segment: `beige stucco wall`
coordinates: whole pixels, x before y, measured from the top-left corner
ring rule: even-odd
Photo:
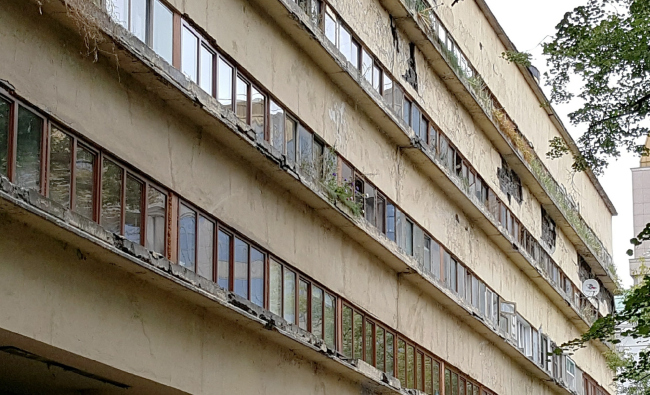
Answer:
[[[12,11],[0,14],[0,40],[5,54],[11,54],[11,62],[0,62],[0,78],[8,80],[29,100],[57,115],[92,140],[238,230],[336,292],[502,394],[519,394],[522,387],[532,394],[549,394],[548,386],[531,378],[504,354],[408,282],[400,282],[394,272],[335,227],[243,159],[231,157],[228,148],[216,143],[211,134],[231,133],[215,124],[204,129],[177,115],[174,109],[102,58],[97,64],[79,54],[83,49],[73,34],[56,32],[36,7],[20,9],[13,0],[2,1]],[[218,43],[328,142],[338,150],[431,233],[449,247],[503,297],[516,302],[519,312],[537,327],[541,326],[555,341],[562,342],[578,335],[577,331],[522,272],[481,231],[473,227],[459,209],[430,180],[415,169],[365,115],[359,113],[315,63],[305,57],[277,27],[241,0],[195,1],[177,4],[217,39]],[[464,140],[461,130],[453,141],[467,154],[479,159],[479,169],[485,176],[494,173],[491,184],[496,185],[496,168],[501,161],[436,78],[419,69],[423,84],[430,84],[426,94],[443,123],[451,125],[458,121],[476,137]],[[608,382],[611,376],[593,348],[577,353],[576,362],[601,382]],[[241,353],[218,342],[228,343],[232,329],[216,328],[221,337],[210,340],[202,352],[216,355]],[[8,257],[3,263],[29,259],[35,264],[52,259],[52,268],[60,268],[59,276],[72,276],[62,267],[66,254]],[[185,312],[180,315],[192,329],[202,334],[217,324],[197,313]],[[166,325],[159,304],[146,293],[159,294],[144,287],[142,297],[153,315],[150,326]],[[197,391],[191,375],[166,373],[164,365],[156,376]],[[185,339],[186,349],[163,349],[162,356],[186,352],[189,359],[200,358],[200,346]],[[117,323],[130,310],[118,300],[105,308],[115,311]],[[161,329],[161,344],[187,332]],[[120,289],[133,287],[116,279],[84,278],[90,282],[103,280]],[[297,393],[319,393],[306,378]],[[303,366],[299,364],[279,377],[300,376]],[[62,334],[68,343],[77,337],[82,344],[86,338],[73,332]],[[527,200],[531,218],[540,208]],[[17,330],[28,331],[40,322],[23,324]],[[443,109],[445,104],[457,110],[447,117]],[[3,264],[10,279],[15,265]],[[196,367],[199,372],[212,365],[208,361]],[[277,370],[264,368],[261,375],[273,375]],[[229,381],[236,376],[233,371],[223,370]],[[123,362],[131,369],[140,362],[136,360]],[[56,304],[45,306],[44,310],[58,312]],[[279,364],[269,350],[269,365]],[[353,387],[342,382],[341,394]],[[290,384],[278,379],[278,388],[285,388]],[[245,349],[252,354],[257,348],[247,345]],[[251,393],[256,393],[255,381],[251,380]],[[246,34],[255,27],[255,35]],[[100,290],[109,286],[99,283]],[[322,380],[329,385],[327,374]],[[19,243],[8,239],[4,243]]]

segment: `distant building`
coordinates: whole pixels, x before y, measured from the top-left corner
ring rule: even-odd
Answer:
[[[633,203],[633,216],[634,236],[638,235],[646,226],[650,221],[650,157],[645,156],[640,159],[640,167],[631,169],[632,173]],[[638,246],[634,246],[634,258],[630,260],[630,273],[636,286],[642,278],[643,274],[650,274],[650,241],[646,241]],[[650,136],[646,140],[646,147],[650,148]]]
[[[548,160],[549,139],[562,138],[575,153],[575,144],[542,93],[536,71],[504,61],[500,54],[515,48],[483,0],[449,1],[395,0],[0,0],[0,392],[14,394],[275,394],[600,395],[610,392],[613,376],[603,355],[608,346],[595,341],[573,355],[553,355],[550,350],[584,333],[595,319],[612,311],[616,283],[611,256],[614,207],[592,172],[571,173],[572,157]],[[585,279],[598,279],[602,293],[590,301],[581,291]]]

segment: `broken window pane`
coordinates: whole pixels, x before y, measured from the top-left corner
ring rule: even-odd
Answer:
[[[311,331],[315,337],[322,339],[323,337],[323,290],[319,288],[312,285],[311,306]]]
[[[18,106],[18,123],[16,156],[15,165],[16,180],[15,181],[17,185],[25,188],[38,190],[40,189],[41,167],[41,150],[43,126],[43,119],[32,112],[21,106]]]
[[[375,341],[375,355],[376,365],[375,363],[376,368],[382,371],[386,371],[384,362],[385,352],[385,348],[384,329],[378,326],[377,326],[376,330]]]
[[[199,39],[187,26],[183,26],[182,32],[181,55],[181,70],[188,78],[194,82],[198,82],[198,61]]]
[[[218,75],[217,98],[220,103],[230,109],[232,109],[233,81],[233,68],[228,64],[219,56],[218,63]]]
[[[386,332],[386,372],[392,375],[394,374],[394,336],[391,332]]]
[[[286,321],[295,325],[296,321],[296,277],[295,273],[289,270],[285,266],[283,277],[283,316]]]
[[[225,289],[229,289],[230,256],[231,242],[232,237],[228,234],[225,233],[219,229],[218,234],[218,254],[217,277],[217,282],[219,286]]]
[[[372,77],[373,67],[373,61],[371,56],[364,48],[362,51],[362,74],[368,83],[372,84],[372,80],[373,76]]]
[[[365,344],[365,352],[364,361],[369,364],[373,366],[373,362],[374,352],[373,345],[374,324],[366,319],[365,326],[365,332],[364,336]]]
[[[342,354],[349,358],[353,358],[352,349],[353,337],[352,314],[352,309],[344,304],[342,314]]]
[[[82,146],[78,145],[76,154],[75,185],[75,206],[74,210],[81,215],[89,219],[93,219],[95,172],[96,155]],[[140,242],[139,238],[136,242]]]
[[[282,314],[282,266],[273,259],[270,259],[270,263],[269,268],[270,268],[269,279],[269,310],[276,315],[281,316]]]
[[[384,73],[383,80],[383,97],[386,103],[389,107],[392,107],[393,101],[393,83],[390,77]]]
[[[308,283],[301,279],[299,282],[299,286],[298,315],[298,324],[300,328],[304,330],[308,330]]]
[[[113,19],[127,29],[128,29],[128,0],[108,0],[104,3],[106,4],[107,11],[111,17]]]
[[[142,208],[143,184],[132,176],[128,175],[126,182],[125,215],[124,234],[125,238],[135,243],[141,243],[142,213]]]
[[[169,63],[172,63],[173,47],[173,15],[171,11],[158,0],[154,0],[153,3],[153,50]]]
[[[109,160],[103,159],[102,182],[102,206],[100,223],[109,231],[115,233],[121,233],[121,201],[122,191],[123,169]]]
[[[273,101],[271,99],[270,104],[271,130],[271,142],[273,147],[277,149],[280,153],[284,153],[284,126],[285,128],[284,110]]]
[[[130,15],[130,30],[133,34],[135,36],[142,41],[146,43],[147,17],[147,0],[131,0]]]
[[[202,89],[211,95],[213,95],[214,57],[214,53],[204,45],[201,45],[200,52],[200,67],[199,84]]]
[[[197,274],[211,281],[213,280],[213,268],[214,250],[215,228],[215,224],[211,221],[203,216],[199,216],[199,222],[198,251]]]
[[[407,374],[406,369],[406,343],[402,340],[398,338],[397,353],[397,362],[398,378],[400,382],[405,384],[407,383],[406,378]]]
[[[72,147],[72,140],[69,136],[53,126],[50,136],[50,158],[49,181],[49,198],[67,208],[70,208],[71,179]],[[0,151],[0,157],[6,154],[6,143],[3,147],[3,134],[6,127],[4,123],[3,113],[0,113]],[[0,99],[0,112],[1,112],[4,101]],[[0,174],[5,174],[2,170],[3,164],[0,164]]]
[[[153,251],[161,254],[165,254],[165,245],[166,213],[167,203],[166,195],[154,188],[148,188],[147,207],[147,228],[146,232],[147,236],[147,248]]]
[[[249,247],[247,243],[235,237],[234,254],[234,271],[233,275],[234,283],[234,293],[248,300],[248,285],[249,265],[248,261]]]
[[[180,265],[188,269],[193,271],[195,270],[196,226],[196,212],[185,205],[181,204],[180,206],[179,219],[179,229],[178,233],[179,243],[179,248],[178,257]]]
[[[263,308],[264,296],[264,254],[255,248],[251,246],[250,255],[250,300],[255,304]]]
[[[286,157],[292,161],[296,160],[295,153],[296,155],[296,132],[297,122],[293,119],[288,116],[286,117],[285,128],[286,154]]]
[[[259,140],[265,140],[265,96],[261,93],[254,87],[252,87],[251,92],[252,92],[251,103],[251,125],[256,135]]]
[[[336,325],[335,316],[336,300],[334,296],[327,293],[325,295],[325,309],[324,316],[325,338],[325,342],[328,347],[335,350],[335,331]]]

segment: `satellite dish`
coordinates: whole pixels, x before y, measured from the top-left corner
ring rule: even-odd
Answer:
[[[582,292],[588,297],[594,297],[599,294],[600,290],[600,286],[597,280],[593,279],[589,279],[585,281],[584,281],[582,285]]]

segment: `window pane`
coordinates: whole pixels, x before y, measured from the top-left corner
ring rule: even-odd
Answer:
[[[452,384],[452,395],[459,395],[459,394],[458,375],[456,373],[452,373],[452,378],[451,376]]]
[[[354,323],[353,344],[354,352],[353,359],[363,359],[363,320],[362,316],[358,313],[354,311],[354,320],[353,325]]]
[[[247,243],[235,237],[235,245],[234,249],[235,253],[234,260],[234,293],[248,300],[248,271],[249,247]]]
[[[369,184],[365,184],[365,217],[367,221],[374,225],[376,224],[375,211],[375,202],[376,196],[375,188]]]
[[[398,378],[403,385],[407,386],[407,382],[406,375],[407,377],[406,368],[406,344],[403,340],[399,339],[397,348]]]
[[[183,73],[194,82],[198,82],[198,52],[199,42],[198,37],[185,26],[184,25],[182,30],[181,59],[181,68]]]
[[[147,14],[147,0],[131,0],[131,6],[130,10],[131,12],[130,31],[138,38],[142,41],[146,43],[146,32],[147,22],[146,18]]]
[[[401,87],[400,87],[396,84],[394,84],[393,89],[393,101],[394,99],[393,106],[396,115],[400,118],[402,117],[403,106],[404,100],[404,93]]]
[[[340,26],[339,31],[340,36],[339,39],[339,48],[344,57],[349,61],[351,61],[351,55],[352,49],[351,42],[351,38],[350,34],[344,26]]]
[[[284,114],[284,110],[273,101],[271,101],[270,104],[271,128],[271,140],[272,146],[282,153],[284,153],[284,129],[285,125]]]
[[[40,185],[41,167],[41,148],[42,138],[43,120],[35,114],[23,107],[19,106],[18,115],[17,149],[16,162],[16,183],[20,186],[29,189],[34,189],[39,190]]]
[[[171,11],[158,0],[153,0],[153,50],[169,63],[172,63],[173,43],[173,15]]]
[[[261,307],[264,307],[264,254],[251,246],[251,263],[250,273],[251,279],[250,290],[251,294],[250,299],[253,303]]]
[[[352,309],[347,306],[343,306],[342,317],[342,351],[343,355],[349,358],[353,358],[352,349]]]
[[[112,18],[119,23],[124,27],[128,29],[128,0],[107,0],[106,5],[107,11]]]
[[[318,141],[319,140],[314,140],[313,153],[314,172],[314,176],[318,179],[320,179],[324,176],[323,171],[323,164],[325,156],[325,149],[324,144]]]
[[[54,127],[52,127],[50,138],[50,157],[49,180],[49,198],[67,208],[70,208],[71,178],[71,167],[72,159],[71,155],[72,139],[66,134]],[[2,111],[2,106],[5,102],[0,99],[0,159],[6,154],[6,142],[4,133],[6,129],[6,120],[3,116]],[[0,162],[0,174],[6,174],[3,168],[4,164]]]
[[[200,215],[199,220],[198,254],[197,270],[197,274],[212,281],[213,278],[214,241],[215,235],[215,223]]]
[[[269,308],[271,312],[279,316],[283,315],[282,314],[282,268],[280,264],[275,261],[276,260],[271,259],[270,262],[269,285],[270,286],[269,295]]]
[[[333,17],[328,13],[326,13],[325,16],[325,34],[328,40],[332,43],[336,45],[336,23]]]
[[[296,160],[295,156],[296,150],[295,144],[296,132],[296,121],[291,118],[287,116],[286,118],[285,127],[286,154],[286,157],[292,161]]]
[[[405,98],[403,104],[403,112],[402,117],[404,121],[407,125],[411,125],[411,110],[412,102],[409,100]]]
[[[284,273],[283,296],[283,304],[284,318],[287,322],[295,324],[296,320],[295,312],[296,306],[296,277],[295,273],[289,270],[285,266]]]
[[[118,166],[109,160],[104,160],[102,174],[102,198],[101,223],[108,231],[115,233],[121,233],[121,199],[122,191],[123,169]]]
[[[217,278],[217,282],[219,286],[225,289],[229,289],[230,255],[231,241],[232,237],[220,230],[218,232],[218,255]]]
[[[444,377],[445,383],[445,395],[452,395],[451,376],[451,372],[447,369],[445,369],[445,379]]]
[[[328,347],[335,350],[335,312],[336,300],[334,296],[326,293],[325,296],[325,313],[324,317],[325,321],[325,342]]]
[[[364,361],[369,364],[374,366],[373,364],[374,348],[373,350],[374,341],[373,343],[374,324],[366,320],[365,327],[365,333],[364,337],[365,343],[365,352]]]
[[[373,67],[373,88],[379,93],[380,93],[381,85],[381,78],[382,70],[375,64]]]
[[[376,365],[375,365],[378,369],[382,371],[386,371],[384,363],[385,353],[385,333],[383,328],[377,326],[376,330],[375,341],[375,353]]]
[[[396,241],[396,235],[395,212],[395,206],[389,203],[388,202],[387,209],[387,225],[386,223],[387,229],[386,234],[389,239],[393,241]]]
[[[312,285],[311,316],[311,332],[318,338],[322,339],[323,335],[323,291],[319,288]]]
[[[77,152],[75,178],[75,211],[89,219],[93,219],[94,188],[96,155],[81,146],[77,146]],[[138,238],[137,242],[141,242]]]
[[[431,245],[431,240],[428,236],[424,236],[424,268],[425,272],[430,273],[431,273],[431,251],[430,253]]]
[[[218,93],[217,98],[220,103],[228,108],[232,108],[233,77],[233,68],[229,65],[220,57],[218,61]]]
[[[385,74],[384,73],[383,84],[383,97],[387,105],[392,107],[393,95],[393,83],[389,76]]]
[[[433,395],[433,387],[432,364],[432,360],[429,356],[425,357],[424,370],[424,392],[429,395]]]
[[[142,213],[142,208],[143,184],[131,176],[128,176],[126,182],[125,216],[125,222],[124,235],[126,239],[136,243],[141,243]]]
[[[213,52],[202,45],[200,49],[200,70],[199,83],[201,88],[212,96],[213,93],[214,57]]]
[[[300,328],[304,330],[308,330],[308,285],[305,281],[301,280],[299,282],[299,292],[298,315],[298,324]]]
[[[236,91],[236,114],[238,118],[242,121],[246,123],[248,122],[248,83],[238,76],[237,78]]]
[[[386,372],[392,375],[394,374],[394,336],[391,332],[386,332]]]
[[[195,271],[196,226],[196,213],[191,209],[186,206],[181,204],[180,208],[179,225],[179,264],[190,270]]]
[[[415,388],[414,376],[415,372],[415,361],[414,350],[413,346],[408,345],[407,348],[407,388]]]
[[[384,198],[380,196],[377,196],[376,224],[377,228],[383,233],[387,232],[386,231],[385,225],[386,211],[386,203]]]
[[[314,176],[313,155],[313,137],[311,133],[301,125],[299,127],[299,169],[306,175],[310,177]]]
[[[434,360],[433,363],[433,370],[432,374],[433,378],[433,386],[434,394],[438,394],[440,390],[440,365],[438,361]]]
[[[9,134],[10,126],[10,118],[11,103],[1,98],[0,99],[0,175],[7,176],[8,145]],[[70,166],[68,163],[68,167]]]
[[[148,188],[147,207],[147,248],[161,254],[165,254],[165,241],[166,215],[167,199],[166,195],[154,188]]]
[[[362,51],[362,74],[368,83],[372,84],[372,74],[373,62],[372,58],[368,52],[364,49]]]
[[[405,250],[408,255],[413,255],[413,223],[406,219],[405,224],[405,231],[404,236]]]
[[[412,124],[412,128],[415,133],[415,136],[419,137],[420,135],[420,119],[421,117],[419,108],[414,104],[412,107],[412,118],[411,116]]]
[[[359,68],[359,59],[360,47],[359,43],[352,39],[351,54],[350,61],[356,70]]]
[[[432,240],[431,242],[432,272],[435,278],[439,280],[441,279],[441,266],[440,249],[440,245],[436,241]]]
[[[422,391],[423,389],[423,383],[422,385],[423,379],[422,375],[423,367],[423,361],[424,355],[418,352],[416,354],[415,376],[416,387],[417,389]]]
[[[265,140],[265,132],[264,128],[265,124],[265,96],[261,93],[254,87],[252,87],[251,110],[251,125],[256,134],[257,138],[260,140]]]

